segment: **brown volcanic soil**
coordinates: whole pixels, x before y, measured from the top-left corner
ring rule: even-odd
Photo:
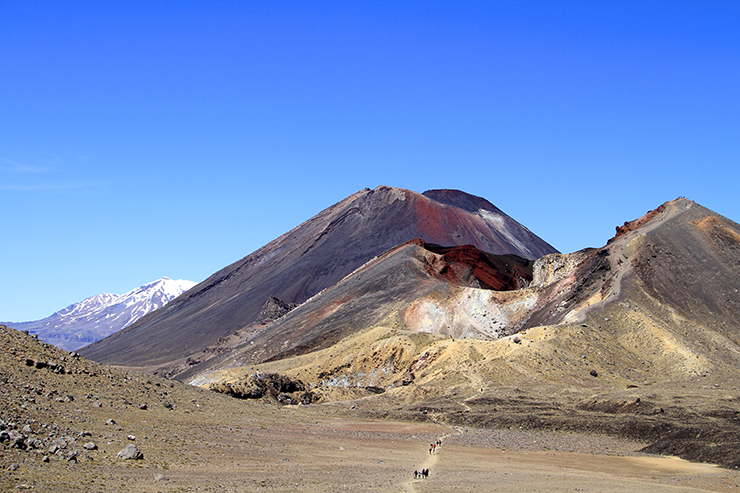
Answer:
[[[0,490],[173,492],[178,491],[345,491],[351,489],[374,491],[636,491],[732,491],[740,485],[740,474],[715,467],[637,453],[642,444],[598,435],[513,429],[478,429],[434,423],[434,413],[421,414],[430,420],[426,423],[360,419],[374,405],[371,398],[358,401],[354,409],[347,403],[278,407],[267,403],[238,400],[151,376],[113,369],[71,355],[11,329],[0,327],[2,395],[0,417],[18,430],[28,424],[27,443],[38,440],[38,448],[13,449],[7,441],[0,449]],[[144,454],[144,460],[124,461],[115,456],[127,443],[135,443]],[[52,439],[64,438],[66,444],[59,455],[48,452]],[[427,480],[413,480],[413,470],[430,467],[431,475]],[[435,455],[428,454],[428,443],[442,438],[442,445]],[[52,360],[64,367],[64,373],[41,364]],[[85,450],[85,442],[95,442],[98,450]],[[77,461],[66,460],[69,451],[77,451]]]

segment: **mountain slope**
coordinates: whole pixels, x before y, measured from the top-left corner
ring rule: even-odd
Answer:
[[[419,300],[463,298],[465,294],[474,291],[486,296],[505,296],[509,294],[480,288],[482,284],[495,284],[512,291],[516,285],[526,285],[532,278],[533,261],[516,256],[486,254],[470,246],[445,248],[413,239],[388,251],[358,269],[338,283],[313,297],[275,321],[245,332],[241,338],[230,338],[189,358],[187,364],[159,370],[182,381],[206,373],[211,369],[272,360],[331,346],[343,338],[380,324],[396,328],[408,329],[415,310],[431,315],[428,320],[418,321],[422,330],[458,337],[462,336],[495,339],[503,334],[493,318],[486,318],[485,310],[479,311],[469,303],[471,310],[467,312],[462,301],[454,315],[446,317],[434,308],[428,313],[425,306],[418,305]]]
[[[164,277],[130,291],[122,295],[103,293],[87,298],[80,302],[71,305],[41,320],[15,323],[7,322],[7,326],[36,335],[42,340],[66,350],[74,350],[94,342],[114,333],[131,324],[148,313],[160,308],[196,284],[186,280],[174,280]]]
[[[183,296],[124,330],[82,350],[86,357],[111,364],[138,366],[165,365],[184,359],[255,322],[265,301],[273,295],[287,303],[300,303],[337,282],[372,258],[397,245],[415,238],[441,245],[471,245],[488,252],[500,254],[512,253],[530,260],[554,252],[553,248],[484,199],[457,191],[446,190],[417,193],[407,190],[382,186],[373,190],[365,189],[332,206],[248,256],[214,274]]]
[[[393,327],[460,337],[490,338],[513,334],[532,327],[583,321],[593,312],[625,300],[650,304],[650,310],[669,310],[674,318],[695,322],[722,333],[729,345],[740,343],[740,226],[686,199],[681,199],[665,204],[649,214],[650,218],[635,229],[620,233],[603,248],[585,250],[566,255],[550,254],[531,263],[509,256],[506,260],[510,267],[498,270],[499,279],[507,272],[524,274],[528,279],[501,285],[496,292],[476,278],[476,283],[462,283],[453,275],[452,258],[469,266],[475,265],[472,254],[460,255],[464,249],[443,249],[419,242],[404,244],[375,259],[272,324],[262,337],[268,337],[263,343],[272,359],[291,345],[285,339],[292,329],[310,323],[317,327],[327,325],[316,333],[331,332],[341,325],[352,325],[356,331],[380,322],[368,313],[382,312],[385,320],[395,320]],[[465,316],[471,313],[480,313],[486,329]],[[341,324],[328,321],[341,318]]]
[[[740,225],[690,201],[679,198],[618,229],[618,234],[602,248],[540,258],[531,265],[531,281],[505,291],[488,290],[441,274],[453,269],[422,243],[409,243],[387,252],[279,319],[190,360],[193,364],[176,378],[242,397],[253,395],[255,376],[276,373],[302,382],[320,402],[352,400],[368,416],[443,420],[451,423],[608,432],[650,442],[649,451],[740,467],[740,423],[737,410],[740,392]],[[432,409],[434,418],[423,417]],[[519,265],[517,272],[529,272]]]

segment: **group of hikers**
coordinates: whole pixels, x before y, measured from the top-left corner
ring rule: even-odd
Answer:
[[[422,469],[421,471],[415,470],[414,473],[414,479],[424,479],[428,478],[429,474],[429,469]],[[431,442],[429,452],[431,454],[436,454],[437,448],[441,446],[441,439],[439,439],[432,443]]]
[[[441,440],[438,439],[437,441],[431,444],[430,445],[429,453],[431,454],[435,454],[438,446],[441,446]]]

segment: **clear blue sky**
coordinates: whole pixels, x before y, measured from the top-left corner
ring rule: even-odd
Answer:
[[[740,2],[702,1],[473,2],[395,1],[60,1],[0,0],[0,321],[38,320],[72,303],[101,292],[122,293],[162,276],[200,281],[361,188],[388,185],[419,191],[453,187],[484,197],[564,253],[607,243],[617,225],[682,195],[740,223]]]

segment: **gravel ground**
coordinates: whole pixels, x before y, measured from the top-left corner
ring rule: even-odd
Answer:
[[[445,442],[449,445],[492,448],[519,452],[526,451],[551,451],[603,455],[632,456],[647,456],[637,451],[647,444],[603,435],[592,435],[563,432],[550,432],[516,429],[490,429],[460,428],[457,432],[450,435]]]

